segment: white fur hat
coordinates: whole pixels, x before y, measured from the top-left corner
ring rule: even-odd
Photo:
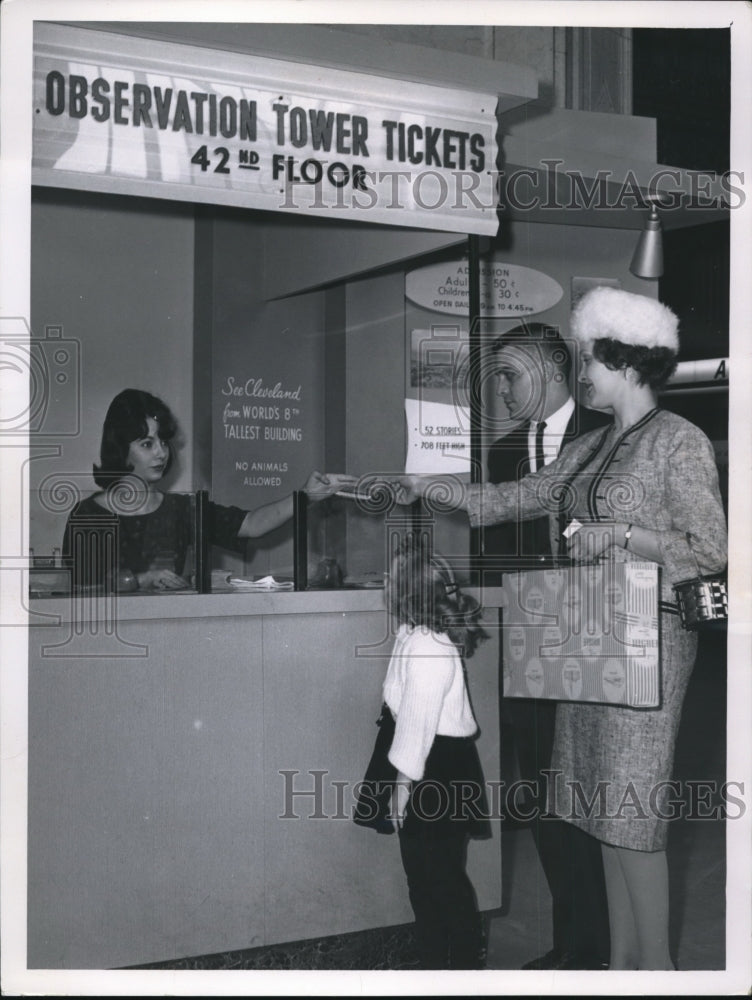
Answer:
[[[678,353],[679,348],[678,329],[678,319],[671,309],[654,299],[607,286],[599,286],[584,294],[572,312],[570,327],[572,335],[580,342],[590,342],[603,338],[609,338],[625,344],[648,347],[664,347]]]

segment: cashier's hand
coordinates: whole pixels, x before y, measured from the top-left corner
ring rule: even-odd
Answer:
[[[569,555],[577,562],[586,563],[596,562],[614,543],[614,525],[607,523],[590,522],[584,524],[566,540]]]
[[[311,501],[318,501],[332,495],[344,487],[353,488],[357,482],[357,477],[343,474],[322,473],[315,470],[309,477],[304,487],[305,492]]]
[[[151,569],[137,575],[139,589],[144,590],[168,590],[189,589],[191,585],[188,581],[173,571],[165,568],[166,569]]]
[[[410,793],[411,785],[411,779],[400,771],[397,776],[395,788],[392,793],[391,806],[389,814],[395,832],[399,831],[403,825]]]

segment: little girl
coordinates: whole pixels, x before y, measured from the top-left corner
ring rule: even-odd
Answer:
[[[484,937],[474,891],[465,870],[467,836],[488,836],[489,828],[481,767],[473,737],[478,733],[466,687],[462,654],[469,656],[485,633],[477,624],[479,605],[460,592],[449,564],[439,556],[432,556],[420,538],[409,534],[399,546],[386,582],[385,598],[394,622],[399,626],[383,689],[384,702],[375,748],[359,793],[354,821],[384,833],[397,832],[415,920],[415,935],[421,966],[425,969],[479,969],[484,965]]]

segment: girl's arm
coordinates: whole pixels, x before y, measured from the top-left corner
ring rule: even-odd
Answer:
[[[451,686],[455,665],[455,654],[431,634],[421,634],[417,632],[410,637],[411,646],[405,666],[405,680],[396,720],[394,737],[388,755],[393,766],[409,780],[419,780],[423,777],[426,760],[437,731],[444,699]]]
[[[402,828],[409,799],[411,788],[411,779],[402,772],[398,772],[394,792],[393,790],[389,815],[395,832]]]

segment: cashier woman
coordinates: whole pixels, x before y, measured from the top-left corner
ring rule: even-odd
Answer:
[[[177,423],[168,406],[152,394],[136,389],[125,389],[110,404],[103,427],[99,466],[94,465],[93,476],[100,491],[78,503],[70,514],[65,531],[62,554],[72,563],[74,586],[102,584],[108,573],[116,572],[118,590],[173,590],[191,587],[186,575],[186,557],[193,540],[194,521],[190,495],[161,492],[159,486],[173,463]],[[242,553],[246,539],[260,537],[289,521],[293,512],[292,494],[251,511],[209,503],[208,528],[210,543]],[[355,482],[355,477],[313,471],[303,487],[310,501],[318,501]],[[110,540],[117,537],[117,553]]]

